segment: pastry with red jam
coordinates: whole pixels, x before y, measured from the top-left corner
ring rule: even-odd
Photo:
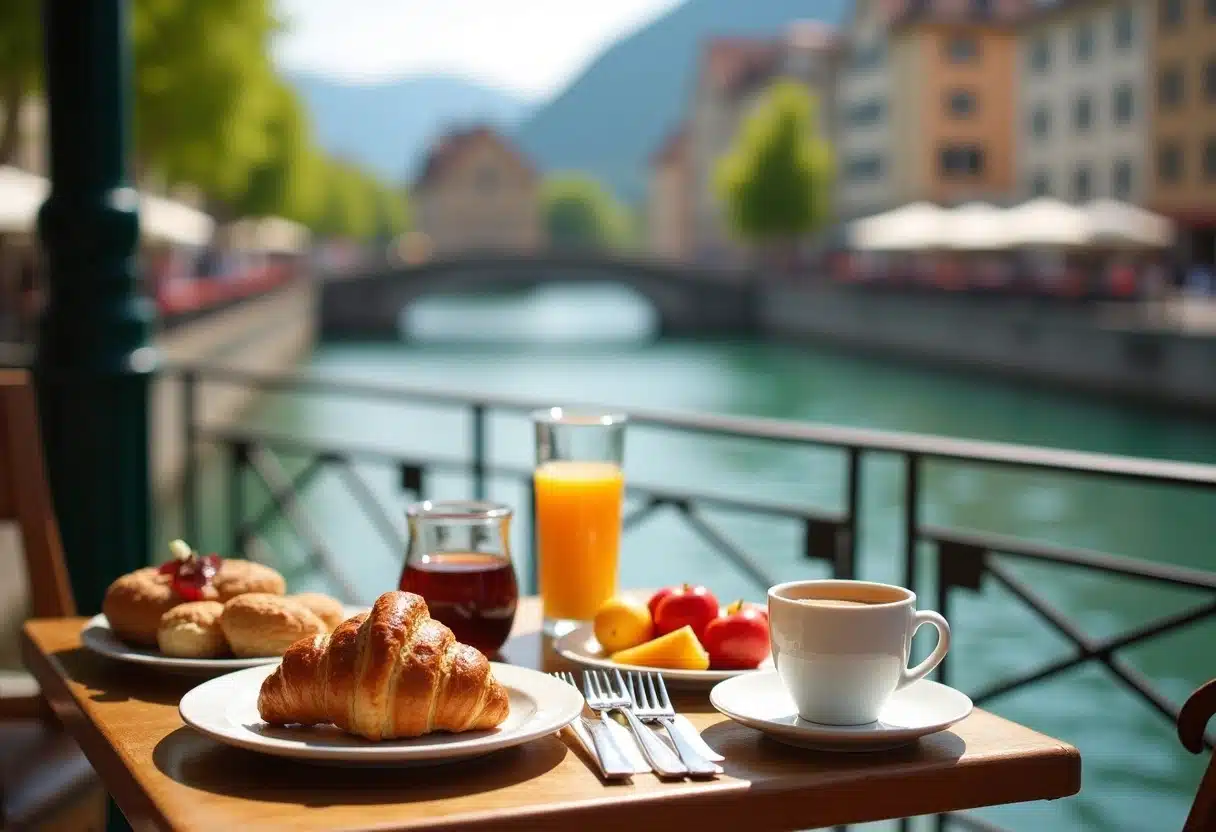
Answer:
[[[118,577],[107,590],[102,609],[114,633],[125,642],[134,646],[157,648],[161,619],[169,611],[182,604],[203,601],[225,602],[240,595],[254,592],[281,595],[285,593],[285,581],[277,571],[263,565],[239,559],[223,559],[214,554],[202,555],[180,540],[169,544],[174,558],[157,567],[149,567]]]

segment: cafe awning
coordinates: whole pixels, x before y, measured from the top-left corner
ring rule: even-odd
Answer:
[[[1175,233],[1174,225],[1170,220],[1145,209],[1127,203],[1106,199],[1091,201],[1084,209],[1089,222],[1092,242],[1096,245],[1133,248],[1166,248],[1173,244]]]
[[[947,212],[945,242],[945,248],[962,251],[995,251],[1009,248],[1010,240],[1006,224],[1006,212],[988,203],[974,202],[962,205]]]
[[[1056,248],[1082,247],[1089,244],[1091,237],[1089,219],[1084,210],[1055,199],[1045,197],[1032,200],[1010,209],[1003,215],[1010,246]]]
[[[849,226],[848,235],[851,248],[862,251],[909,251],[936,248],[944,244],[946,212],[938,206],[925,202],[915,202],[881,214],[855,221]]]

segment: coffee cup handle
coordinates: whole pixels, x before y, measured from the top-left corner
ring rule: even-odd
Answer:
[[[938,642],[931,654],[925,659],[913,668],[903,670],[898,688],[902,688],[923,678],[935,669],[945,656],[950,647],[951,635],[949,624],[943,616],[934,611],[921,610],[913,613],[913,627],[909,642],[922,625],[930,624],[938,631]]]

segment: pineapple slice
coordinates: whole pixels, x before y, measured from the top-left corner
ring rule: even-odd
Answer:
[[[691,627],[686,625],[672,632],[641,644],[612,654],[611,660],[620,664],[669,669],[696,670],[708,670],[710,663],[710,657],[698,640]]]

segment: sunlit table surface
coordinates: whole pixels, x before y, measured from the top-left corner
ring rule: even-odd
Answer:
[[[635,775],[629,783],[604,784],[567,732],[466,762],[414,769],[349,769],[303,764],[223,746],[184,726],[176,708],[182,695],[200,680],[169,676],[113,662],[83,650],[79,637],[84,618],[30,620],[22,633],[25,660],[54,709],[87,756],[135,830],[344,829],[537,829],[618,830],[805,829],[1069,796],[1080,790],[1079,753],[1067,744],[978,709],[955,727],[894,751],[858,754],[832,754],[789,748],[720,715],[710,707],[706,693],[680,695],[676,703],[710,745],[726,757],[725,774],[713,780],[662,782],[652,775]],[[569,669],[540,635],[541,611],[537,598],[523,600],[503,660],[547,671]]]

